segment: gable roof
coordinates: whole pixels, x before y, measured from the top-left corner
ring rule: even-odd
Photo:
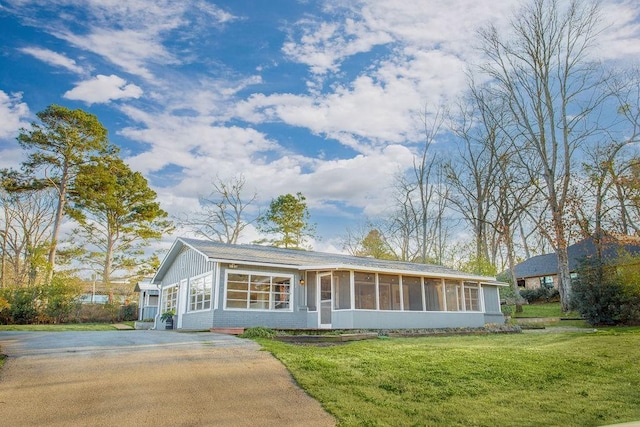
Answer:
[[[557,274],[558,267],[557,262],[557,257],[555,253],[551,253],[532,257],[516,265],[514,268],[517,278],[538,277],[553,275]],[[622,249],[632,254],[640,254],[640,239],[634,236],[612,235],[606,235],[602,237],[602,257],[605,259],[614,259],[618,257]],[[573,273],[577,268],[579,263],[582,258],[596,255],[596,247],[593,236],[582,240],[568,247],[569,265],[569,270]]]
[[[466,273],[438,265],[386,260],[348,255],[289,249],[257,245],[237,244],[227,244],[188,238],[178,238],[163,261],[152,282],[158,283],[162,278],[179,253],[186,247],[190,248],[200,253],[209,260],[214,261],[247,265],[260,265],[296,269],[301,271],[308,270],[320,270],[347,269],[396,274],[410,274],[428,276],[447,277],[479,281],[498,284],[494,278]]]

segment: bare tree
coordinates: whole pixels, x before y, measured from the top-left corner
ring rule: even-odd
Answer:
[[[54,193],[49,190],[37,190],[39,191],[0,192],[0,204],[2,204],[2,218],[3,222],[0,234],[2,286],[13,285],[21,286],[35,284],[39,276],[43,276],[47,269],[47,257],[52,224],[54,217]]]
[[[493,204],[495,200],[494,194],[498,191],[500,161],[504,163],[512,144],[501,133],[501,106],[499,102],[486,97],[485,91],[471,82],[469,96],[465,99],[452,123],[451,129],[459,141],[458,155],[453,157],[445,164],[446,178],[453,190],[450,199],[452,206],[465,220],[473,231],[475,248],[475,253],[473,257],[474,269],[480,274],[486,267],[487,262],[495,266],[497,250],[497,239],[492,239],[490,235],[497,213]]]
[[[389,220],[389,228],[386,233],[398,259],[425,263],[430,262],[442,263],[449,231],[445,219],[450,188],[444,178],[442,163],[433,148],[436,136],[440,131],[445,117],[440,109],[432,115],[425,109],[421,117],[424,133],[424,144],[419,152],[414,158],[413,166],[407,175],[399,174],[396,180],[396,209]]]
[[[251,213],[251,208],[257,197],[256,191],[249,198],[244,198],[244,188],[246,181],[242,174],[227,181],[217,178],[212,183],[213,188],[210,195],[199,197],[200,211],[176,220],[182,225],[190,229],[196,234],[212,241],[235,244],[238,240],[247,226],[257,221],[260,217],[260,212]]]
[[[560,6],[556,0],[533,0],[531,4],[524,7],[512,22],[509,36],[501,36],[496,27],[491,25],[479,32],[482,44],[481,49],[488,61],[479,68],[491,78],[492,92],[496,97],[505,101],[511,115],[510,125],[504,130],[517,145],[519,161],[529,176],[531,185],[536,186],[544,197],[550,211],[552,229],[550,241],[557,253],[559,286],[562,308],[565,312],[570,306],[571,285],[568,262],[567,200],[576,151],[588,143],[600,129],[594,116],[606,99],[602,68],[590,60],[589,53],[598,34],[599,15],[597,5],[574,0]]]

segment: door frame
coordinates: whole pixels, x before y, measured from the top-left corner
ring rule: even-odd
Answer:
[[[187,310],[188,298],[188,279],[182,279],[179,283],[176,310],[176,315],[177,319],[176,324],[176,329],[182,329],[183,317]]]
[[[317,301],[317,305],[319,309],[318,314],[318,329],[332,329],[333,296],[333,272],[318,272],[316,275]],[[330,299],[322,299],[322,279],[328,277],[330,282]],[[322,323],[323,311],[325,309],[323,306],[323,302],[328,303],[328,312],[330,323]]]

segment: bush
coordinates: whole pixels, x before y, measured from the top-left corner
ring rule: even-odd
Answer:
[[[577,270],[578,276],[572,283],[572,308],[583,316],[587,322],[593,325],[631,325],[640,324],[640,295],[635,284],[625,283],[624,276],[616,273],[616,268],[605,264],[599,259],[583,259]]]
[[[276,332],[269,328],[263,327],[252,327],[245,330],[243,334],[240,335],[240,337],[245,338],[272,338],[276,336]]]
[[[114,312],[108,304],[79,304],[73,316],[69,321],[76,323],[110,323],[114,322]]]
[[[559,298],[559,291],[555,288],[551,288],[541,287],[534,289],[526,289],[520,290],[520,295],[530,304],[535,303],[546,302],[550,302],[555,300]]]
[[[38,319],[38,308],[41,289],[35,286],[33,287],[9,287],[1,289],[1,296],[8,304],[8,308],[2,311],[2,321],[6,324],[24,324],[37,323]]]
[[[129,304],[121,306],[119,316],[118,315],[119,321],[132,321],[137,320],[138,316],[138,305],[134,303],[135,304]]]
[[[39,316],[42,323],[62,323],[68,321],[78,305],[78,297],[81,292],[81,286],[78,279],[60,277],[56,276],[48,286],[41,286],[40,296],[42,305]]]

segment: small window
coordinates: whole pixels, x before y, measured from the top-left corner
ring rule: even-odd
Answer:
[[[474,282],[464,282],[464,291],[465,307],[466,311],[480,311],[479,296],[479,288],[478,283]]]
[[[210,272],[204,276],[196,277],[189,280],[189,311],[207,310],[211,308],[212,284],[212,276]]]
[[[177,306],[178,286],[175,284],[169,287],[163,288],[162,293],[162,311],[163,313],[171,310],[175,311]]]
[[[540,277],[540,286],[546,288],[550,289],[554,287],[554,280],[553,276],[542,276],[544,277]]]

